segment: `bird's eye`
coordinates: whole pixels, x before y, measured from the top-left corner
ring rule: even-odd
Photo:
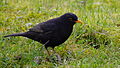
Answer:
[[[68,18],[70,20],[74,20],[72,18]]]

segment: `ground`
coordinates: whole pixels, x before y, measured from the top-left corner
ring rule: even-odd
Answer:
[[[10,0],[1,0],[0,3],[0,67],[5,68],[33,67],[42,67],[40,68],[44,67],[49,68],[47,67],[53,68],[51,67],[66,68],[119,68],[120,66],[120,14],[120,0]],[[39,43],[30,39],[19,37],[4,38],[3,36],[14,33],[18,33],[27,31],[28,29],[38,23],[40,23],[53,18],[58,17],[63,14],[68,12],[71,12],[75,14],[79,17],[79,20],[81,20],[85,23],[83,25],[79,24],[80,23],[75,24],[73,32],[69,39],[64,43],[59,46],[56,47],[55,50],[61,57],[62,59],[59,63],[54,55],[49,57],[44,47]],[[51,48],[49,48],[50,53],[53,54],[53,52]]]

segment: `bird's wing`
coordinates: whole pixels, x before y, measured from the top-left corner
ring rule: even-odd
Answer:
[[[45,23],[40,23],[32,28],[29,29],[29,31],[32,31],[37,33],[46,35],[51,33],[55,31],[56,29],[54,28],[56,28],[55,24],[51,23],[49,23],[43,22]]]

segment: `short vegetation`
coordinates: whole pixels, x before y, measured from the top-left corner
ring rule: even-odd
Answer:
[[[0,0],[0,67],[3,68],[37,68],[44,68],[42,67],[48,68],[52,68],[56,67],[61,68],[119,68],[120,66],[120,0]],[[66,42],[59,46],[55,47],[55,51],[60,55],[62,59],[61,62],[58,62],[56,57],[54,56],[48,56],[46,49],[39,43],[30,39],[25,38],[21,37],[17,37],[3,38],[3,36],[10,34],[24,32],[36,24],[40,23],[53,18],[58,17],[63,14],[69,12],[71,12],[75,14],[79,17],[79,20],[81,20],[85,23],[83,25],[79,24],[80,23],[75,24],[73,32],[69,39]],[[51,48],[49,48],[50,53],[53,54],[53,52]]]

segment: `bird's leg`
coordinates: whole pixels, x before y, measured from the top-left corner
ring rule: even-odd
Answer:
[[[52,49],[55,55],[56,52],[53,47]]]
[[[48,47],[45,47],[49,56],[50,56],[50,54],[47,48]]]
[[[50,56],[50,54],[46,46],[45,45],[50,41],[48,40],[44,45],[46,49],[49,56]]]

